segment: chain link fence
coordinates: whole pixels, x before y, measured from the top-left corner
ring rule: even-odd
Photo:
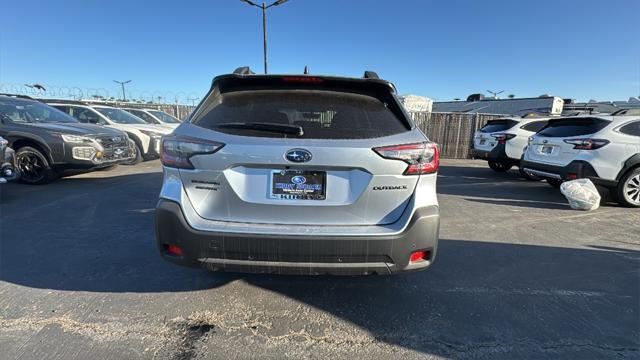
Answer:
[[[470,150],[473,139],[474,133],[487,123],[487,121],[505,116],[504,115],[488,114],[445,113],[426,112],[412,112],[410,113],[417,125],[427,136],[432,141],[438,143],[440,152],[442,158],[457,159],[466,159],[471,158]]]

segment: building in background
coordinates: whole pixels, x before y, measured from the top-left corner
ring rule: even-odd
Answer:
[[[415,95],[402,95],[398,97],[407,111],[412,112],[432,112],[433,100],[429,98],[421,96]]]
[[[563,110],[564,100],[559,97],[545,95],[535,98],[514,98],[508,99],[486,98],[480,94],[473,94],[468,97],[466,101],[457,101],[433,102],[433,112],[472,113],[507,115],[523,116],[529,114],[552,115],[560,115]]]

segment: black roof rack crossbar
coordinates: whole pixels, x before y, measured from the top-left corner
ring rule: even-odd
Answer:
[[[255,73],[251,71],[250,67],[248,66],[242,66],[244,67],[239,67],[234,70],[233,73],[233,74],[240,75],[254,75]]]
[[[380,79],[377,73],[373,71],[365,71],[363,77],[366,79]]]
[[[29,99],[33,100],[34,98],[31,97],[26,95],[16,94],[4,93],[0,93],[0,95],[5,96],[14,97],[18,98]]]

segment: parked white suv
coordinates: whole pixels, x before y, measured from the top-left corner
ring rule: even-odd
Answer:
[[[474,134],[471,152],[473,158],[487,160],[490,168],[497,172],[505,172],[509,170],[514,166],[520,167],[520,160],[523,154],[524,149],[527,145],[529,137],[547,125],[550,117],[538,117],[528,118],[508,117],[490,121]],[[539,180],[539,178],[520,170],[521,174],[526,178],[532,180]]]
[[[144,109],[124,108],[122,109],[140,118],[149,124],[153,124],[170,128],[172,130],[181,124],[179,120],[161,111],[157,110],[149,109]]]
[[[524,171],[530,174],[545,178],[552,186],[559,186],[563,181],[581,178],[589,178],[596,184],[610,189],[612,194],[620,204],[633,207],[640,207],[640,116],[585,115],[573,117],[550,120],[548,125],[530,138],[521,163]]]
[[[126,132],[131,140],[135,141],[136,147],[136,157],[128,164],[136,164],[144,160],[154,159],[159,157],[160,149],[160,142],[163,135],[169,134],[172,130],[165,127],[150,125],[146,123],[141,119],[121,109],[107,106],[95,105],[90,106],[82,103],[68,102],[70,103],[50,102],[47,104],[56,108],[70,115],[83,123],[88,123],[111,127]]]

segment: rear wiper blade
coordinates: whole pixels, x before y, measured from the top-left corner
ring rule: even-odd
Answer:
[[[273,123],[259,122],[233,122],[231,123],[227,123],[216,125],[215,128],[226,129],[241,129],[261,131],[276,133],[280,133],[290,135],[302,136],[304,132],[301,126],[297,125],[289,125]]]

